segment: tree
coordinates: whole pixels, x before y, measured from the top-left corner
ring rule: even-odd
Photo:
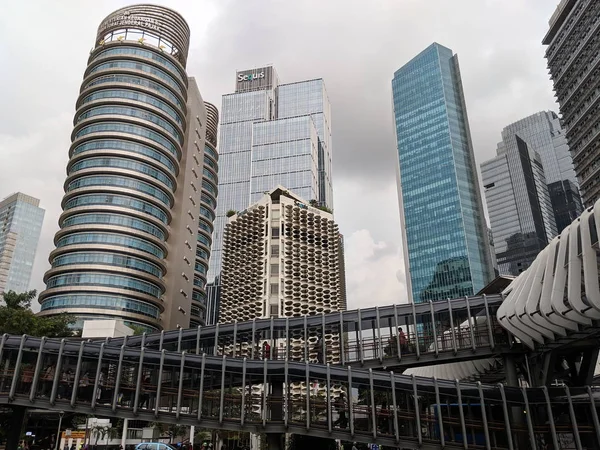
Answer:
[[[162,434],[166,433],[169,437],[169,443],[172,443],[173,439],[185,435],[187,431],[188,427],[183,425],[173,424],[168,425],[163,423],[158,422],[154,422],[150,425],[156,429]]]
[[[94,446],[97,447],[99,439],[100,440],[104,440],[105,437],[108,433],[109,427],[105,426],[96,426],[91,429],[92,434],[95,438],[95,442]]]
[[[226,214],[226,215],[228,218],[233,216],[233,215],[237,214],[237,211],[233,210],[228,210]]]
[[[8,333],[9,334],[19,335],[26,334],[31,336],[62,337],[66,337],[73,336],[73,332],[69,327],[70,324],[74,323],[74,319],[65,314],[49,317],[35,315],[31,309],[31,302],[36,296],[36,290],[31,291],[19,294],[13,291],[4,292],[2,295],[5,305],[0,305],[0,334]]]

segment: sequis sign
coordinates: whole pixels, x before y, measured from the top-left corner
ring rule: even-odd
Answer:
[[[258,79],[262,79],[266,76],[264,72],[259,72],[261,73],[240,74],[238,74],[238,80],[239,82],[256,80]]]

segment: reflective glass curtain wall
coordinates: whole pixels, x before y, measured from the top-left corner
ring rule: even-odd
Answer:
[[[21,294],[29,289],[30,279],[42,225],[45,211],[39,207],[39,200],[21,193],[17,193],[0,201],[0,293],[11,290]]]
[[[132,5],[113,12],[100,24],[84,75],[77,104],[61,215],[59,219],[60,228],[55,237],[56,248],[49,256],[51,266],[44,278],[47,288],[39,297],[42,315],[65,313],[77,315],[77,328],[85,320],[119,319],[147,330],[157,330],[188,326],[193,312],[198,323],[202,321],[202,296],[196,296],[192,312],[193,280],[196,266],[200,272],[208,261],[207,251],[196,258],[196,250],[203,244],[210,249],[209,239],[197,230],[202,227],[210,234],[217,187],[216,160],[205,159],[206,109],[194,79],[187,76],[186,69],[190,30],[182,16],[167,8],[150,5]]]
[[[321,205],[333,208],[332,174],[331,117],[330,105],[323,79],[317,79],[281,85],[273,67],[237,72],[236,93],[224,95],[222,101],[219,144],[219,195],[208,277],[208,323],[216,323],[218,316],[218,276],[221,271],[223,235],[228,213],[242,211],[262,198],[265,194],[280,184],[308,201],[315,200]]]
[[[399,162],[399,195],[409,289],[412,300],[416,303],[431,300],[440,300],[475,294],[494,277],[488,247],[487,233],[479,191],[464,97],[457,58],[450,49],[434,43],[395,73],[392,83],[394,112]]]

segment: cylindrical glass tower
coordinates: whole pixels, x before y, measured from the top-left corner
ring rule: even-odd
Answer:
[[[45,274],[46,290],[40,294],[41,314],[72,313],[82,319],[114,318],[151,329],[161,329],[160,316],[164,309],[167,242],[186,128],[187,75],[185,69],[189,43],[189,27],[179,14],[167,8],[151,5],[135,5],[118,10],[107,17],[99,27],[95,46],[90,55],[77,103],[61,215],[59,221],[60,229],[55,238],[56,249],[50,254],[51,269]]]

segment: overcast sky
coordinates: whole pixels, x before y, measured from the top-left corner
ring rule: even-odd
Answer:
[[[221,95],[234,90],[235,70],[274,64],[282,83],[321,77],[325,80],[332,106],[333,155],[335,216],[346,239],[348,301],[350,307],[406,302],[395,172],[396,152],[391,106],[392,73],[434,41],[451,48],[459,56],[477,164],[493,156],[503,126],[543,109],[557,109],[547,72],[542,39],[558,0],[249,0],[164,0],[161,4],[178,10],[190,24],[192,34],[187,73],[196,77],[204,99],[220,106]],[[46,215],[32,279],[32,288],[43,289],[42,279],[57,227],[75,103],[97,26],[107,14],[133,1],[46,0],[0,1],[0,84],[2,91],[0,114],[0,199],[17,190],[39,198]]]

